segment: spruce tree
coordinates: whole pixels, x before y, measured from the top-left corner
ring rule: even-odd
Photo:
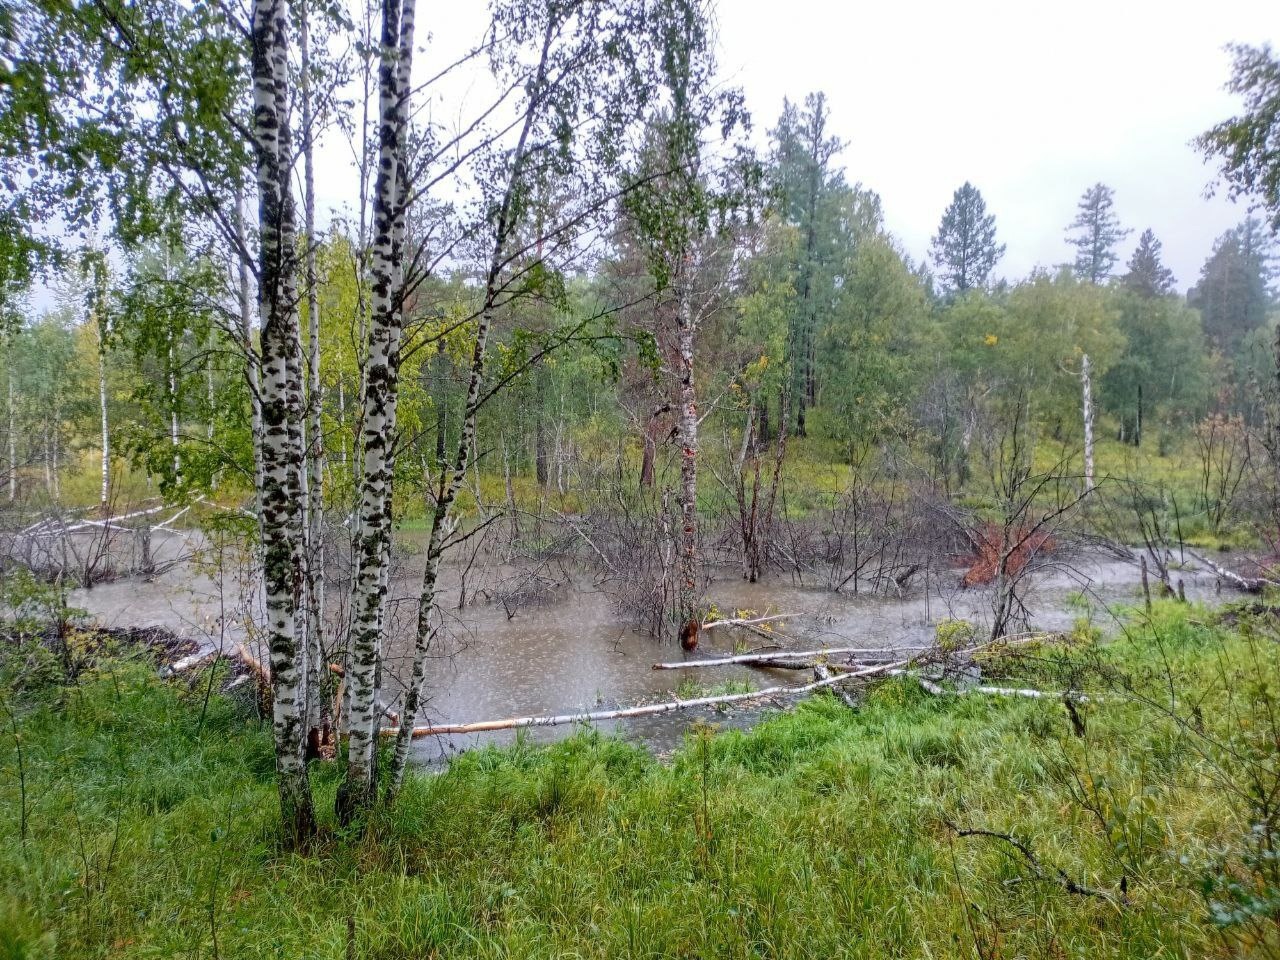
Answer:
[[[979,190],[967,181],[954,193],[952,202],[944,213],[937,234],[932,241],[931,256],[937,269],[939,285],[947,295],[958,295],[972,289],[982,289],[987,286],[992,270],[1005,251],[1005,246],[996,243],[995,217],[986,212],[986,205]]]
[[[1077,249],[1074,269],[1078,277],[1096,285],[1106,282],[1119,258],[1114,248],[1132,231],[1120,227],[1114,211],[1114,191],[1103,183],[1097,183],[1084,192],[1079,202],[1077,218],[1068,226],[1068,231],[1078,231],[1077,235],[1068,237],[1068,242]]]
[[[1247,222],[1219,237],[1209,258],[1203,266],[1199,283],[1188,293],[1188,304],[1201,310],[1204,332],[1216,346],[1228,355],[1233,354],[1245,336],[1265,323],[1270,300],[1265,272],[1266,251],[1256,245],[1258,239],[1249,231]]]
[[[1173,274],[1163,263],[1161,259],[1162,244],[1155,236],[1152,230],[1148,228],[1141,234],[1138,245],[1128,263],[1128,271],[1121,280],[1124,287],[1144,297],[1153,298],[1168,295],[1174,291],[1175,279]]]

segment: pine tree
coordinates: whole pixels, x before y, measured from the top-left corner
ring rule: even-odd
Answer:
[[[1003,255],[1006,246],[996,243],[995,217],[986,213],[985,203],[979,190],[967,182],[954,193],[952,202],[945,212],[931,248],[933,262],[937,268],[940,285],[946,293],[954,295],[973,289],[985,288],[996,263]]]
[[[1131,231],[1119,226],[1119,221],[1114,212],[1114,190],[1101,183],[1097,183],[1084,192],[1079,202],[1077,218],[1068,226],[1068,231],[1080,231],[1067,241],[1077,249],[1074,269],[1078,277],[1096,285],[1106,282],[1119,258],[1115,250],[1117,244],[1128,236]]]
[[[1264,325],[1269,302],[1265,270],[1266,253],[1250,230],[1247,223],[1219,237],[1211,255],[1202,268],[1200,281],[1188,295],[1188,303],[1201,311],[1205,334],[1225,353],[1232,354],[1247,334]]]
[[[1153,298],[1167,295],[1173,292],[1176,281],[1172,271],[1165,267],[1161,259],[1162,244],[1155,236],[1152,230],[1148,228],[1141,234],[1138,245],[1128,264],[1128,271],[1121,280],[1124,287],[1144,297]]]

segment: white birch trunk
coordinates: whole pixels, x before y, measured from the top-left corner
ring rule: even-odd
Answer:
[[[309,0],[302,0],[299,22],[299,40],[301,61],[304,182],[305,283],[307,290],[308,317],[306,462],[304,507],[306,511],[304,557],[309,672],[307,718],[308,731],[318,730],[329,714],[322,693],[324,650],[322,630],[324,605],[324,560],[322,526],[323,480],[322,397],[320,378],[320,335],[315,223],[314,123],[309,30]]]
[[[180,429],[178,407],[178,397],[175,353],[172,341],[171,333],[167,354],[168,376],[168,398],[170,410],[170,439],[173,452],[173,469],[175,482],[181,483],[181,461],[179,452],[180,440]]]
[[[679,276],[680,298],[677,313],[677,346],[678,432],[680,448],[681,480],[679,503],[681,518],[677,569],[678,585],[678,618],[681,628],[696,618],[699,598],[700,570],[698,553],[697,481],[698,437],[698,421],[696,391],[694,379],[694,344],[695,324],[690,297],[691,269],[690,259],[687,254]]]
[[[1094,433],[1094,413],[1089,356],[1084,354],[1082,360],[1081,377],[1084,444],[1084,477],[1085,493],[1091,492],[1095,486]]]
[[[17,483],[16,479],[17,469],[16,436],[14,387],[11,357],[7,365],[7,411],[9,476],[8,481],[8,501],[13,502],[16,497]]]
[[[362,409],[361,478],[356,539],[357,568],[353,583],[350,661],[346,679],[349,692],[347,772],[337,798],[337,812],[343,823],[350,823],[375,801],[375,766],[378,731],[377,689],[379,684],[380,636],[385,614],[392,507],[392,445],[395,433],[400,341],[403,323],[403,274],[399,264],[404,234],[404,201],[408,192],[406,151],[415,0],[383,0],[379,87],[379,151],[374,193],[370,324]]]
[[[292,138],[287,124],[289,21],[287,0],[254,0],[252,10],[253,129],[260,205],[259,313],[261,318],[262,476],[260,524],[263,544],[264,586],[273,691],[273,730],[284,836],[294,846],[304,844],[315,830],[313,801],[304,756],[305,650],[299,648],[294,628],[299,589],[297,564],[302,533],[299,498],[302,450],[298,447],[302,384],[300,376],[295,269],[296,237],[289,171]]]
[[[98,393],[100,418],[101,448],[100,507],[101,513],[105,516],[109,508],[110,488],[110,445],[107,376],[107,321],[103,307],[100,288],[95,295],[95,324],[98,341]]]

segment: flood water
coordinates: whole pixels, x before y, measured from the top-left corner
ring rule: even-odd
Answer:
[[[744,680],[756,687],[803,684],[812,678],[807,672],[729,666],[705,669],[654,671],[653,662],[726,655],[766,643],[765,639],[734,629],[704,631],[698,650],[690,655],[631,628],[586,571],[577,571],[548,599],[519,607],[510,618],[500,603],[471,603],[457,610],[459,569],[451,569],[441,590],[447,622],[430,670],[424,723],[458,723],[521,716],[580,713],[671,700],[682,683],[708,688]],[[778,627],[785,647],[796,649],[845,646],[885,648],[929,644],[937,622],[950,617],[989,623],[991,599],[985,589],[962,589],[959,570],[934,571],[901,597],[839,595],[780,575],[752,585],[727,568],[712,583],[707,595],[727,616],[736,610],[792,615]],[[162,626],[214,648],[230,649],[237,641],[256,646],[249,613],[258,607],[254,584],[242,561],[217,563],[216,552],[194,534],[174,534],[156,549],[175,562],[152,580],[124,579],[74,592],[69,601],[106,626]],[[1140,599],[1140,573],[1137,564],[1100,554],[1057,563],[1036,575],[1026,600],[1035,629],[1062,630],[1087,617],[1105,629],[1112,621],[1112,609]],[[704,709],[600,723],[598,728],[640,742],[660,754],[675,747],[691,724],[699,721],[728,726],[749,725],[774,703],[724,710]],[[397,696],[397,677],[408,672],[409,636],[420,569],[410,557],[399,566],[392,588],[394,614],[388,640],[389,700]],[[416,742],[416,755],[422,763],[435,763],[455,752],[491,742],[508,743],[518,734],[505,731],[478,735],[423,738]],[[1192,562],[1173,576],[1184,581],[1188,598],[1213,601],[1218,595],[1215,576]],[[568,736],[577,725],[528,729],[524,735],[537,742]]]

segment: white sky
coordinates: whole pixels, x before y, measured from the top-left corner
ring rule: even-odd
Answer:
[[[1064,236],[1081,193],[1099,179],[1116,189],[1116,213],[1133,232],[1121,252],[1126,262],[1141,229],[1153,228],[1182,291],[1194,283],[1215,237],[1244,218],[1245,207],[1204,195],[1216,173],[1189,143],[1197,134],[1239,110],[1238,100],[1223,89],[1229,74],[1228,42],[1280,44],[1280,9],[1274,0],[1076,0],[1048,3],[1041,0],[889,0],[862,4],[825,0],[717,0],[718,59],[723,83],[743,87],[760,147],[779,115],[784,96],[801,103],[809,91],[824,90],[832,112],[831,131],[848,144],[836,161],[845,165],[848,178],[880,193],[887,226],[914,259],[921,260],[954,189],[968,179],[982,191],[1007,250],[996,274],[1018,280],[1037,265],[1053,267],[1072,258]],[[488,22],[485,0],[448,4],[424,0],[418,4],[418,83],[479,38]],[[322,224],[337,210],[351,214],[356,186],[349,145],[331,129],[318,148],[318,211]],[[475,74],[449,77],[418,109],[447,125],[461,122],[489,102],[492,82]]]
[[[1008,250],[996,273],[1012,278],[1071,259],[1064,234],[1083,189],[1100,180],[1116,189],[1116,212],[1134,232],[1125,244],[1125,261],[1143,227],[1153,228],[1182,290],[1194,283],[1214,238],[1244,217],[1244,207],[1203,196],[1215,173],[1188,143],[1195,135],[1237,111],[1239,103],[1222,88],[1229,75],[1228,41],[1257,43],[1280,40],[1280,9],[1273,0],[1213,0],[1209,2],[1133,0],[992,0],[856,3],[816,0],[719,0],[720,67],[728,83],[743,87],[759,136],[776,121],[785,95],[800,102],[808,91],[823,89],[831,105],[833,133],[848,143],[841,157],[849,178],[881,193],[887,225],[916,260],[923,257],[952,191],[967,179],[981,190]]]

